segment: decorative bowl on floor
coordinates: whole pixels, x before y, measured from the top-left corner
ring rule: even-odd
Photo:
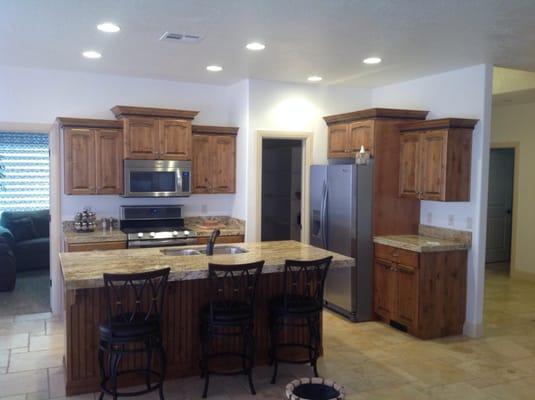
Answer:
[[[343,387],[332,380],[321,378],[300,378],[302,379],[297,379],[289,383],[286,387],[285,393],[288,400],[341,400],[345,399],[345,395]]]

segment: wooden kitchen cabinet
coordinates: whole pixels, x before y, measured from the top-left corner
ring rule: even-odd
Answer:
[[[124,159],[141,159],[192,160],[192,137],[191,120],[197,115],[198,111],[191,111],[129,106],[116,106],[111,109],[117,118],[124,122]]]
[[[419,338],[426,339],[462,334],[463,325],[465,319],[467,250],[461,250],[423,253],[419,253],[380,244],[375,244],[374,279],[374,311],[378,319],[403,329]]]
[[[227,235],[225,236],[221,236],[217,237],[216,242],[216,244],[243,243],[245,239],[244,235]],[[201,236],[197,238],[197,243],[195,244],[207,244],[208,242],[209,237],[207,236]]]
[[[424,200],[453,201],[470,201],[470,179],[472,131],[478,120],[445,118],[445,119],[406,123],[400,125],[400,154],[399,177],[399,193],[400,197],[416,198]]]
[[[192,192],[197,194],[206,193],[234,193],[236,182],[236,135],[239,128],[206,126],[197,126],[193,125],[192,168]]]
[[[106,242],[102,242],[80,243],[65,243],[65,248],[67,252],[97,251],[113,250],[120,249],[127,249],[127,241],[108,241]]]
[[[53,129],[58,131],[58,135],[63,134],[64,154],[64,194],[73,195],[118,194],[123,193],[123,162],[122,153],[123,139],[119,121],[67,118],[58,118]]]

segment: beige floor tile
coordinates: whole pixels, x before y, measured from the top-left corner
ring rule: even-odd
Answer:
[[[5,396],[0,396],[0,400],[26,400],[26,394],[20,394],[22,395]]]
[[[30,336],[29,347],[29,351],[36,351],[56,349],[64,349],[65,341],[65,336],[62,334],[55,334],[53,335],[34,335]]]
[[[65,380],[64,369],[61,365],[61,367],[54,367],[48,369],[49,394],[51,399],[60,398],[66,396],[65,389]]]
[[[2,395],[5,396],[41,392],[48,391],[48,378],[46,369],[40,369],[38,370],[28,371],[17,373],[11,373],[0,375],[0,387],[2,391]]]
[[[32,393],[26,394],[26,400],[46,400],[50,399],[48,392],[49,391],[40,391],[42,392]]]
[[[9,354],[10,354],[9,350],[3,350],[5,351],[0,351],[0,368],[4,368],[7,367],[9,359]]]
[[[44,334],[45,330],[45,320],[32,320],[28,321],[22,321],[4,322],[0,324],[0,336],[21,333],[30,333],[37,334],[39,333]]]
[[[8,372],[9,373],[32,370],[43,368],[58,367],[62,365],[63,353],[62,351],[52,350],[48,350],[44,351],[38,351],[16,354],[11,354]]]
[[[533,376],[528,378],[486,387],[483,391],[487,394],[501,400],[533,400],[535,397],[535,387],[534,389],[535,376]]]
[[[27,314],[14,316],[14,321],[23,321],[38,320],[42,320],[51,319],[52,317],[52,313],[50,312],[47,312],[43,313]]]
[[[5,350],[20,347],[28,346],[29,334],[27,333],[18,333],[16,334],[0,335],[0,350]]]
[[[12,348],[10,352],[12,353],[10,354],[15,354],[24,353],[28,352],[28,346],[24,346],[26,347],[20,347]]]
[[[64,334],[65,330],[64,326],[64,322],[62,320],[58,320],[52,319],[54,320],[50,320],[46,321],[46,334],[49,335],[60,334]]]

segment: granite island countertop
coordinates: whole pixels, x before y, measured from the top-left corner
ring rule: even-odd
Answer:
[[[457,250],[466,250],[470,248],[470,244],[465,242],[423,235],[388,235],[384,236],[374,236],[374,243],[390,246],[420,253],[427,252],[454,251]]]
[[[331,267],[352,267],[356,261],[352,258],[294,241],[276,241],[269,242],[240,243],[235,246],[245,248],[247,253],[228,255],[216,255],[212,256],[200,255],[181,256],[167,255],[161,252],[162,248],[131,249],[65,253],[60,253],[60,261],[64,282],[65,290],[103,287],[102,273],[106,272],[111,273],[127,273],[140,272],[169,267],[171,268],[169,281],[203,279],[207,277],[208,266],[209,262],[225,264],[242,263],[265,260],[263,273],[282,272],[286,259],[308,260],[334,256]],[[182,249],[185,247],[166,247],[165,249]],[[202,248],[205,246],[188,246],[188,248]]]

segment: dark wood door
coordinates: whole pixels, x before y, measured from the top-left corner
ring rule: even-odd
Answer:
[[[380,259],[375,259],[374,270],[374,305],[375,313],[386,319],[390,319],[393,315],[393,309],[395,293],[396,288],[394,279],[395,277],[392,263],[388,261]]]
[[[119,194],[123,193],[123,144],[122,131],[117,129],[99,129],[95,131],[96,159],[96,194]]]
[[[179,120],[160,120],[159,123],[160,149],[159,159],[184,160],[191,160],[192,139],[191,124],[189,121]]]
[[[213,193],[231,193],[235,192],[236,145],[236,138],[233,136],[212,136],[211,138],[212,162],[211,180],[212,186],[211,188]]]
[[[211,143],[210,136],[206,135],[193,135],[192,140],[192,193],[211,193],[211,164],[212,166]]]
[[[373,121],[360,121],[354,122],[350,124],[348,134],[347,149],[351,154],[353,156],[360,151],[361,146],[364,146],[365,150],[370,152],[373,156],[374,139],[373,134]]]
[[[400,158],[399,175],[399,193],[401,197],[418,198],[420,190],[419,187],[420,176],[421,138],[421,134],[417,132],[412,132],[408,133],[402,133],[400,136]]]
[[[413,267],[400,264],[396,264],[395,269],[397,291],[395,310],[395,320],[412,328],[417,328],[418,308],[418,293],[419,289],[418,284],[418,269]]]
[[[344,123],[345,124],[340,124],[330,125],[328,129],[328,158],[345,158],[349,157],[347,149],[348,147],[348,131],[349,125]]]
[[[422,134],[421,139],[420,190],[422,199],[433,200],[445,200],[446,190],[447,139],[448,135],[447,131],[436,131],[432,132],[426,132]]]
[[[158,159],[160,155],[160,151],[158,121],[152,118],[126,118],[124,126],[124,155],[126,159]]]
[[[65,161],[64,168],[65,179],[64,186],[64,193],[70,195],[80,195],[95,194],[95,188],[96,184],[95,177],[95,135],[93,130],[88,128],[66,128],[64,136],[64,157]]]

